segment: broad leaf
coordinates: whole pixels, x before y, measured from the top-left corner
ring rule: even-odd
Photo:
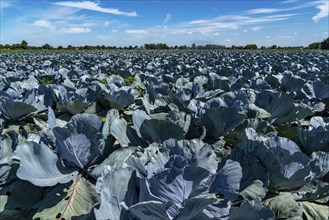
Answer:
[[[270,198],[264,201],[264,204],[273,211],[275,212],[277,218],[293,218],[302,219],[303,209],[303,207],[297,202],[295,200],[294,196],[290,193],[281,193],[277,196],[272,198]]]
[[[273,220],[275,219],[275,215],[273,211],[272,211],[268,208],[262,205],[260,202],[256,201],[244,201],[241,205],[240,207],[232,207],[230,211],[230,213],[229,220],[242,220],[240,219],[247,220],[254,220],[258,219],[269,220]]]
[[[128,206],[130,206],[137,202],[137,192],[135,192],[135,186],[133,182],[132,174],[134,170],[131,168],[125,168],[118,170],[114,171],[110,170],[104,177],[97,179],[102,181],[100,192],[101,194],[101,203],[99,207],[94,209],[94,214],[97,219],[120,219],[122,207],[121,208],[121,203],[124,203]]]
[[[201,116],[202,124],[206,127],[207,131],[207,135],[208,135],[217,139],[221,136],[225,135],[226,133],[239,125],[245,118],[247,117],[243,115],[236,112],[232,109],[224,107],[218,107],[220,108],[215,108],[207,109],[205,113]]]
[[[16,180],[7,185],[0,187],[0,213],[4,211],[5,210],[10,210],[19,209],[24,210],[28,209],[43,198],[43,189],[32,184],[26,181]]]
[[[234,161],[230,160],[227,160],[224,166],[221,170],[219,170],[212,182],[210,188],[210,193],[223,194],[225,199],[233,200],[237,199],[240,188],[240,183],[242,176],[242,169],[239,163],[239,162]]]
[[[30,105],[22,102],[15,102],[11,99],[2,97],[0,97],[0,112],[4,117],[5,118],[12,121],[16,121],[24,117],[37,110],[37,109]]]
[[[48,219],[54,219],[58,218],[62,219],[72,219],[72,217],[80,216],[89,213],[95,204],[99,202],[98,196],[95,191],[95,186],[91,183],[79,175],[74,181],[66,184],[59,184],[50,189],[44,199],[39,202],[32,207],[37,209],[37,211],[33,218]]]
[[[17,175],[20,179],[28,181],[37,186],[53,186],[59,183],[66,183],[70,181],[75,177],[77,173],[72,170],[62,167],[58,160],[57,155],[50,150],[46,145],[42,144],[40,145],[36,143],[32,142],[27,142],[18,146],[15,152],[15,157],[20,161],[20,165],[17,171]]]
[[[151,120],[146,120],[141,124],[140,131],[142,137],[151,143],[154,142],[160,143],[171,138],[176,138],[174,139],[180,140],[184,138],[184,130],[178,125],[168,121],[153,119],[149,119]]]

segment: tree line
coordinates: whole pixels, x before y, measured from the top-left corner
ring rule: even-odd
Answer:
[[[194,43],[190,46],[183,45],[179,46],[177,45],[173,46],[169,46],[164,43],[160,43],[156,44],[154,43],[148,44],[144,44],[144,46],[129,46],[121,47],[100,45],[94,46],[84,45],[86,46],[75,46],[69,45],[66,47],[60,46],[54,47],[47,43],[39,47],[35,46],[29,46],[27,41],[23,40],[20,44],[14,44],[10,45],[8,44],[4,45],[0,44],[0,50],[13,50],[20,49],[27,50],[25,49],[36,50],[56,50],[54,49],[61,50],[110,50],[114,49],[133,50],[139,49],[154,50],[171,50],[169,49],[180,50],[190,49],[197,50],[222,49],[233,50],[255,50],[259,49],[263,50],[272,49],[283,49],[287,50],[302,49],[316,49],[329,50],[329,37],[321,42],[315,42],[308,45],[308,47],[298,46],[286,46],[282,47],[275,45],[267,47],[263,46],[259,47],[255,44],[248,44],[244,46],[238,46],[232,45],[231,47],[227,47],[223,45],[211,44],[201,45],[197,45]]]

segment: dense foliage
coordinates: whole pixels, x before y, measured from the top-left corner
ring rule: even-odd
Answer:
[[[324,52],[310,52],[256,51],[252,52],[230,51],[123,52],[113,52],[32,53],[0,53],[0,219],[150,219],[230,219],[329,219],[329,54]]]
[[[147,43],[142,46],[127,46],[121,47],[101,45],[93,46],[90,45],[78,46],[67,45],[65,48],[62,46],[55,47],[47,43],[41,46],[28,46],[28,41],[22,40],[21,44],[17,43],[10,45],[8,44],[4,45],[0,44],[0,50],[12,50],[14,51],[23,49],[24,50],[28,49],[31,50],[116,50],[120,49],[127,50],[139,50],[143,49],[150,50],[255,50],[259,47],[255,44],[248,44],[244,46],[240,46],[232,45],[231,47],[223,45],[213,44],[197,45],[193,42],[191,46],[185,45],[181,45],[169,46],[165,43]],[[316,49],[329,50],[329,37],[321,42],[314,42],[308,45],[308,47],[300,46],[281,46],[273,45],[268,47],[264,46],[260,46],[259,49],[264,50],[279,50],[293,50],[312,49]]]

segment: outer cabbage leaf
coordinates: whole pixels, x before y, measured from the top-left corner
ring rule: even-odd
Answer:
[[[175,219],[179,220],[192,219],[196,217],[200,214],[204,212],[202,211],[210,205],[216,202],[216,199],[212,198],[192,198],[185,201],[184,206],[181,210],[179,216]]]
[[[266,170],[270,175],[270,186],[278,190],[298,188],[302,186],[307,183],[306,179],[309,178],[310,170],[309,164],[310,160],[300,149],[294,142],[288,139],[279,137],[272,137],[265,141],[265,143],[263,144],[256,141],[247,141],[240,144],[237,146],[246,154],[252,154]],[[262,180],[265,185],[267,184]]]
[[[303,202],[299,203],[301,204],[304,210],[304,214],[305,214],[307,220],[320,219],[328,219],[329,217],[329,209],[327,205],[322,205],[314,203],[308,202]]]
[[[263,165],[256,156],[247,152],[246,152],[248,148],[257,147],[258,143],[256,142],[249,141],[247,142],[241,142],[232,152],[229,156],[229,158],[240,163],[242,170],[243,175],[241,181],[240,189],[243,190],[248,187],[256,181],[258,181],[258,180],[262,182],[263,186],[267,187],[269,183],[269,176],[268,172]],[[255,145],[257,146],[252,146]]]
[[[1,116],[2,114],[4,118],[11,121],[16,121],[24,117],[37,110],[37,109],[30,105],[23,102],[16,102],[11,99],[2,97],[0,97],[0,110]]]
[[[187,200],[201,195],[202,193],[207,191],[207,187],[202,184],[202,181],[207,179],[209,172],[202,168],[187,165],[187,161],[182,156],[172,156],[165,166],[165,169],[153,174],[151,165],[146,166],[145,168],[147,172],[147,177],[144,176],[143,172],[138,174],[138,177],[140,189],[139,201],[158,201],[164,204],[170,203],[166,211],[171,218],[180,216],[181,208]],[[143,164],[139,165],[139,167]]]
[[[62,99],[64,100],[60,100],[57,104],[57,108],[59,111],[69,113],[74,115],[82,112],[90,105],[82,100],[76,99],[69,100],[71,99]]]
[[[141,202],[134,205],[130,207],[127,211],[128,213],[129,219],[144,220],[155,220],[153,219],[162,220],[169,220],[169,218],[166,212],[166,204],[160,203],[162,202],[152,201],[148,201],[144,202]]]
[[[132,175],[134,171],[132,168],[124,168],[114,171],[109,168],[105,168],[105,174],[97,180],[97,184],[99,187],[101,202],[100,206],[94,209],[94,215],[96,219],[120,219],[120,217],[123,213],[121,203],[123,203],[127,206],[132,206],[138,201],[137,192],[135,189],[134,177]]]
[[[140,138],[142,137],[140,131],[141,126],[144,121],[145,120],[149,120],[151,119],[150,116],[146,114],[147,113],[141,110],[135,110],[132,116],[133,120],[134,127],[137,133],[137,134]]]
[[[273,211],[275,212],[277,218],[282,218],[287,219],[285,218],[290,218],[294,219],[294,218],[298,219],[302,219],[303,211],[303,207],[297,202],[295,200],[294,196],[290,193],[280,193],[278,196],[268,199],[264,201],[264,204]]]
[[[49,190],[48,194],[38,203],[33,206],[37,211],[33,217],[34,219],[38,218],[43,219],[53,219],[57,218],[70,219],[73,217],[81,216],[90,212],[95,204],[97,204],[99,201],[98,197],[95,191],[95,186],[91,183],[79,175],[74,181],[66,184],[59,184]]]
[[[262,205],[260,202],[256,201],[244,201],[241,205],[240,207],[232,207],[230,211],[230,215],[229,220],[241,220],[239,219],[250,220],[260,219],[267,220],[273,220],[275,219],[275,215],[273,211],[272,211],[268,208]]]
[[[105,160],[96,167],[94,168],[90,174],[91,175],[95,178],[98,178],[101,174],[104,168],[104,167],[109,166],[111,167],[111,170],[117,170],[122,168],[127,160],[129,159],[131,155],[137,151],[137,148],[135,147],[124,147],[126,148],[121,148],[117,149],[110,154]]]
[[[311,154],[312,152],[321,151],[329,152],[329,122],[323,118],[321,117],[313,117],[310,122],[310,126],[308,130],[304,130],[301,126],[299,126],[298,131],[299,143],[300,141],[301,146],[307,153]]]
[[[123,90],[118,90],[120,91],[113,91],[113,92],[109,94],[105,93],[106,96],[105,96],[108,100],[110,104],[111,108],[120,110],[134,103],[134,97],[130,94],[127,92]]]
[[[36,143],[32,142],[27,142],[18,146],[15,152],[15,157],[20,161],[20,165],[17,171],[17,175],[20,179],[28,181],[37,186],[43,186],[41,187],[49,186],[53,186],[59,183],[66,183],[72,180],[76,176],[76,172],[63,167],[61,165],[58,161],[57,155],[50,150],[46,145],[42,144],[40,145]]]
[[[144,120],[144,121],[141,125],[140,130],[141,136],[146,140],[150,142],[155,142],[160,143],[171,138],[173,138],[177,140],[180,140],[184,138],[184,130],[178,125],[168,121],[153,119],[149,119],[151,120]]]
[[[291,96],[287,94],[282,92],[280,93],[276,93],[269,91],[264,91],[258,94],[257,95],[256,101],[255,103],[257,106],[262,108],[269,112],[271,115],[270,119],[276,119],[275,123],[278,124],[295,121],[298,119],[302,119],[312,114],[312,111],[306,108],[297,107],[295,104],[294,100]]]
[[[264,188],[263,183],[259,180],[255,180],[253,183],[246,188],[240,192],[240,195],[246,200],[253,200],[262,201],[263,198],[265,198],[267,191],[267,190],[268,189]]]
[[[26,181],[16,180],[7,185],[0,187],[0,213],[4,211],[4,210],[8,210],[21,209],[21,210],[28,209],[37,202],[41,200],[43,197],[43,189],[32,184]],[[1,213],[0,216],[1,218]]]
[[[221,107],[217,108],[213,108],[206,110],[206,111],[201,117],[202,124],[206,127],[207,133],[207,135],[211,136],[217,139],[218,138],[239,125],[246,117],[246,116],[238,113],[231,109],[224,107]]]
[[[237,199],[239,194],[240,187],[240,183],[242,176],[242,169],[239,163],[239,162],[234,161],[230,160],[227,160],[225,164],[221,170],[219,170],[212,182],[209,191],[210,193],[223,194],[225,199],[233,200]]]
[[[146,143],[140,138],[138,136],[135,130],[128,125],[124,120],[120,119],[113,119],[110,129],[111,134],[117,139],[122,147],[133,146],[146,146]]]

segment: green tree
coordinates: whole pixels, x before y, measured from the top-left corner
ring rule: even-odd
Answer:
[[[47,43],[43,45],[42,48],[43,49],[51,49],[53,47],[49,44]]]
[[[10,47],[10,49],[20,49],[21,48],[21,44],[12,44]]]
[[[28,42],[24,40],[22,40],[21,44],[21,48],[24,49],[28,49]]]
[[[256,44],[249,44],[245,46],[244,49],[253,50],[257,49],[258,48]]]
[[[329,36],[328,38],[322,41],[321,44],[321,49],[324,50],[329,50]]]
[[[269,48],[272,49],[277,49],[277,45],[273,45]]]
[[[61,45],[56,48],[61,50],[62,48],[63,50],[63,45],[62,47]]]
[[[321,43],[319,42],[316,42],[309,44],[308,48],[311,49],[320,49],[321,47]]]

